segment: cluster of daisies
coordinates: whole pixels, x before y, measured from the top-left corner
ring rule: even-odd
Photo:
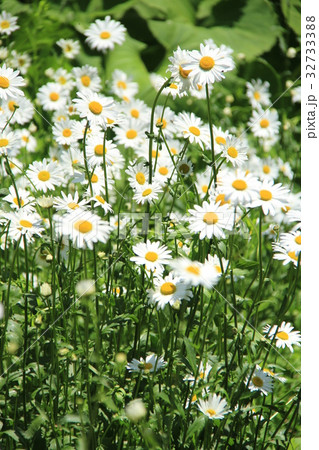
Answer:
[[[234,130],[227,130],[215,125],[211,127],[192,112],[175,112],[168,107],[156,106],[154,113],[154,128],[150,130],[151,109],[138,97],[138,85],[124,72],[116,70],[105,86],[96,68],[88,65],[45,70],[48,82],[39,88],[34,102],[26,96],[23,88],[27,83],[20,74],[27,74],[29,59],[25,58],[24,69],[16,70],[17,64],[9,64],[18,56],[0,49],[3,64],[0,68],[0,133],[1,175],[10,181],[1,216],[1,248],[5,249],[11,241],[22,247],[54,231],[66,248],[64,256],[68,257],[68,247],[92,249],[96,243],[105,243],[127,223],[120,223],[118,205],[123,203],[125,209],[140,212],[153,206],[165,213],[170,210],[170,221],[184,224],[188,235],[203,240],[224,240],[232,233],[240,232],[242,215],[258,207],[269,227],[265,235],[273,239],[274,258],[297,266],[300,262],[301,235],[300,228],[300,197],[281,181],[291,182],[293,174],[290,164],[278,158],[260,157],[247,138]],[[199,286],[211,290],[228,271],[229,261],[219,255],[209,255],[201,260],[193,260],[191,239],[171,248],[160,240],[148,240],[131,245],[130,260],[148,277],[151,287],[148,291],[149,303],[160,310],[168,306],[178,309],[181,302],[192,299],[194,287]],[[162,94],[170,97],[193,95],[200,99],[210,95],[214,83],[222,80],[235,67],[230,48],[216,45],[210,38],[200,45],[200,49],[191,51],[178,48],[169,59],[169,79],[152,75],[152,83],[159,89],[165,85]],[[252,116],[248,124],[253,135],[262,141],[264,149],[270,149],[277,142],[281,125],[276,111],[270,108],[269,83],[252,80],[247,86],[247,97],[253,107]],[[126,29],[108,16],[103,20],[96,20],[84,33],[87,43],[91,48],[104,53],[123,43]],[[46,157],[25,165],[25,154],[32,153],[37,156],[37,128],[32,121],[38,109],[50,125],[51,134]],[[299,345],[300,336],[289,323],[266,328],[266,337],[275,340],[278,347]],[[210,418],[221,418],[229,411],[225,400],[206,389],[207,400],[199,400],[198,408]],[[259,390],[265,394],[271,391],[273,373],[257,367],[246,381],[250,391]],[[129,371],[154,372],[166,365],[164,359],[153,354],[139,360],[134,359],[126,366]],[[196,202],[191,209],[174,214],[172,208],[179,184],[195,193]],[[217,178],[211,167],[200,173],[188,154],[189,147],[197,149],[199,154],[212,154],[212,136]],[[80,50],[79,42],[61,38],[57,43],[66,58],[74,59]],[[0,33],[9,35],[18,28],[17,19],[4,11],[0,17]],[[207,380],[210,366],[200,365],[198,378]],[[197,379],[189,377],[185,380],[194,384]],[[54,210],[47,219],[46,209]],[[125,177],[126,185],[117,183]],[[278,236],[277,229],[285,229]]]

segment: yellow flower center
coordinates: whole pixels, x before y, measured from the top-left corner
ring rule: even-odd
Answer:
[[[208,189],[208,185],[203,185],[201,188],[203,192],[203,193],[207,193]]]
[[[117,84],[118,87],[122,89],[127,89],[127,84],[123,81],[118,81]]]
[[[145,182],[146,181],[145,176],[142,172],[138,172],[135,177],[137,182],[139,183],[137,184],[143,185]]]
[[[216,411],[210,408],[206,410],[206,411],[210,417],[212,417],[216,415]]]
[[[228,155],[233,158],[237,158],[238,154],[238,152],[236,148],[234,147],[229,147],[227,151]]]
[[[298,255],[296,255],[296,253],[292,251],[290,251],[289,253],[288,251],[288,256],[293,259],[293,260],[298,261]]]
[[[270,124],[269,120],[265,119],[262,119],[260,122],[260,126],[263,128],[267,128]]]
[[[171,83],[169,87],[172,89],[178,89],[178,87],[175,83]]]
[[[186,79],[191,71],[192,70],[186,70],[181,67],[183,66],[179,66],[179,73],[181,76],[182,77]]]
[[[191,399],[191,402],[193,402],[197,401],[197,396],[198,395],[194,394]]]
[[[103,145],[101,144],[99,144],[94,147],[94,151],[95,155],[99,156],[103,156]],[[105,152],[106,154],[106,150],[105,148]]]
[[[139,368],[146,370],[151,370],[153,367],[154,366],[150,363],[141,363],[139,366]]]
[[[81,233],[85,234],[86,233],[90,232],[93,228],[91,222],[84,220],[80,220],[74,223],[74,228]]]
[[[232,183],[232,187],[237,190],[242,191],[246,189],[247,189],[247,184],[244,180],[238,179],[236,180]]]
[[[179,168],[180,172],[184,173],[182,174],[186,174],[190,171],[190,167],[187,164],[183,163],[185,164],[181,164]]]
[[[170,148],[170,150],[173,155],[177,154],[177,150],[174,148]]]
[[[187,271],[192,274],[197,275],[201,274],[200,273],[200,268],[198,266],[194,265],[189,265],[191,266],[186,267],[186,271]]]
[[[105,201],[102,196],[98,195],[95,196],[95,197],[100,203],[104,204],[105,202]]]
[[[216,143],[220,145],[221,144],[225,145],[226,144],[226,140],[225,138],[221,136],[217,136],[215,139]]]
[[[63,85],[66,84],[67,81],[65,77],[64,76],[60,76],[58,82],[59,80],[59,83]]]
[[[72,135],[72,131],[68,128],[64,129],[62,133],[64,137],[70,137]]]
[[[91,182],[94,183],[98,182],[98,176],[95,174],[93,174],[91,178]]]
[[[24,219],[20,220],[20,222],[19,222],[21,226],[27,228],[31,228],[33,225],[30,221],[26,220],[22,220]]]
[[[163,118],[164,119],[158,118],[156,123],[158,127],[159,126],[163,129],[165,129],[167,126],[167,121]]]
[[[55,102],[56,101],[58,100],[60,96],[59,95],[59,94],[55,92],[51,92],[49,96],[50,100]]]
[[[38,173],[38,178],[39,180],[44,182],[49,180],[50,178],[50,173],[48,171],[44,170]]]
[[[127,131],[126,134],[127,139],[133,139],[137,137],[137,132],[135,130],[131,129]]]
[[[150,251],[145,254],[145,258],[147,261],[154,262],[158,259],[158,254],[156,252]]]
[[[270,201],[272,198],[272,193],[268,190],[260,190],[260,196],[261,200],[266,201]]]
[[[89,87],[91,82],[91,80],[89,76],[85,75],[84,74],[81,78],[81,80],[82,84],[86,87]]]
[[[135,118],[139,118],[139,111],[136,109],[132,109],[130,112],[132,117]]]
[[[207,212],[204,216],[203,221],[208,225],[216,224],[217,223],[219,219],[217,214],[213,212]]]
[[[171,295],[176,292],[176,285],[171,282],[166,282],[161,286],[160,291],[162,295]]]
[[[73,210],[78,208],[79,206],[78,204],[74,202],[71,202],[67,204],[68,207]]]
[[[253,377],[252,378],[252,383],[257,387],[262,387],[264,383],[263,381],[260,377],[256,376],[255,376]]]
[[[104,31],[100,33],[100,38],[103,39],[108,39],[112,36],[111,35],[108,31]]]
[[[10,22],[6,20],[5,20],[1,22],[0,26],[2,29],[6,29],[10,27]]]
[[[300,235],[295,238],[295,242],[299,245],[301,245],[301,235]]]
[[[271,170],[269,166],[268,165],[264,165],[263,167],[263,171],[265,174],[269,174]]]
[[[200,130],[196,127],[193,126],[189,127],[189,130],[193,135],[198,136],[200,135]]]
[[[11,112],[14,112],[16,106],[18,106],[16,102],[12,100],[8,102],[8,107]]]
[[[144,190],[142,194],[143,197],[145,197],[151,194],[152,193],[152,189],[151,188],[147,188],[149,189]]]
[[[1,76],[0,77],[0,88],[5,89],[9,87],[10,86],[10,82],[8,78]]]
[[[168,170],[167,167],[160,167],[159,169],[159,173],[164,176],[168,174]]]
[[[220,266],[216,265],[214,265],[215,270],[219,273],[223,272],[222,271]]]
[[[253,95],[256,100],[259,101],[261,97],[260,93],[257,91],[255,91]]]
[[[1,138],[3,139],[0,139],[0,147],[5,147],[9,144],[9,140],[5,138]]]
[[[215,63],[214,59],[212,57],[208,56],[203,56],[199,62],[200,68],[206,71],[210,70],[214,67]]]
[[[103,109],[102,105],[98,102],[97,101],[93,101],[89,103],[89,109],[93,114],[97,115],[101,114],[101,113]]]
[[[22,140],[27,143],[28,141],[29,143],[29,137],[27,136],[22,136]]]
[[[18,206],[19,206],[19,202],[17,197],[15,197],[14,199],[13,197],[13,202]],[[21,208],[24,204],[24,202],[22,198],[20,196],[19,201],[20,199]]]
[[[220,201],[220,205],[229,204],[231,203],[230,200],[225,201],[225,194],[220,194],[216,196],[215,202],[216,204],[219,200]]]
[[[282,331],[281,331],[277,333],[276,336],[277,337],[282,340],[288,340],[289,338],[288,334],[286,332]]]

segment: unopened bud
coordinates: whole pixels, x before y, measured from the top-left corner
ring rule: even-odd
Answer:
[[[146,408],[142,400],[140,399],[135,399],[130,402],[127,405],[125,409],[126,414],[129,420],[135,423],[137,422],[146,416],[147,412]]]
[[[45,297],[47,297],[51,295],[52,294],[52,290],[50,285],[47,283],[43,283],[40,288],[40,294]]]

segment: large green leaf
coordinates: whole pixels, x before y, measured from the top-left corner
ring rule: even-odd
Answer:
[[[263,53],[271,49],[281,31],[275,13],[270,5],[264,0],[248,0],[239,19],[233,27],[223,27],[219,26],[207,28],[197,26],[187,23],[176,22],[171,20],[164,21],[156,21],[152,20],[148,21],[149,28],[156,38],[168,51],[164,62],[167,64],[167,58],[178,45],[183,48],[191,50],[199,47],[199,45],[204,39],[213,38],[218,45],[223,44],[227,45],[234,49],[234,53],[244,53],[247,60],[252,60]],[[163,72],[164,67],[162,63],[161,71]]]
[[[294,30],[296,34],[300,36],[301,32],[301,4],[300,0],[281,0],[281,7],[283,14],[285,17],[287,24]]]

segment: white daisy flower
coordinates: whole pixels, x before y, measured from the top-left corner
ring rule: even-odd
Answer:
[[[278,177],[279,173],[279,166],[278,162],[271,158],[262,159],[254,155],[249,158],[248,166],[249,164],[249,170],[258,176],[262,180],[274,180]]]
[[[190,89],[191,83],[189,75],[192,69],[184,69],[183,65],[192,62],[188,51],[182,49],[178,46],[176,51],[174,51],[172,56],[168,58],[171,63],[168,67],[167,71],[170,71],[173,78],[176,83],[180,86],[179,88],[182,92]]]
[[[61,85],[65,90],[70,92],[73,88],[75,84],[73,77],[73,75],[65,69],[63,68],[59,68],[53,73],[52,78],[55,82]]]
[[[242,170],[237,169],[236,171],[230,172],[223,177],[221,186],[226,200],[230,200],[232,204],[236,205],[239,204],[245,206],[252,201],[258,197],[259,184],[258,180],[253,175]]]
[[[47,162],[45,157],[42,162],[38,161],[34,161],[33,164],[29,165],[28,169],[26,172],[26,174],[33,184],[37,190],[41,190],[45,193],[48,190],[54,190],[56,186],[60,186],[63,180],[60,171],[58,163],[55,161]]]
[[[8,232],[9,238],[15,241],[19,240],[21,236],[25,236],[28,243],[34,241],[34,235],[40,236],[44,230],[43,226],[43,222],[40,216],[36,213],[32,213],[28,211],[21,207],[18,211],[5,214],[5,218],[10,221],[9,231]],[[23,249],[24,246],[23,239],[20,239],[20,245]]]
[[[12,68],[6,67],[6,64],[3,64],[0,68],[0,98],[5,100],[9,97],[16,98],[20,96],[24,96],[23,91],[19,87],[25,86],[25,82],[23,78],[18,74],[20,73],[17,69],[15,72]]]
[[[111,92],[129,104],[138,91],[138,84],[132,80],[132,77],[128,75],[124,72],[120,70],[116,69],[112,75],[111,88]]]
[[[92,92],[98,92],[101,88],[101,78],[99,77],[97,68],[86,64],[81,67],[74,67],[72,70],[75,80],[76,86],[79,91],[87,92],[89,90]]]
[[[204,414],[210,419],[223,419],[225,415],[231,412],[227,407],[227,402],[218,395],[214,394],[212,395],[210,394],[207,400],[200,399],[198,402],[198,407],[200,411]]]
[[[150,303],[157,304],[157,309],[164,309],[165,305],[169,304],[173,306],[175,302],[179,302],[182,300],[189,300],[193,295],[189,285],[185,284],[179,277],[174,277],[171,273],[164,278],[160,277],[154,277],[154,290],[149,290],[149,297]]]
[[[132,148],[138,150],[146,140],[145,130],[146,132],[147,130],[146,124],[142,122],[138,122],[132,119],[129,119],[119,125],[115,130],[115,139],[118,143],[123,145],[127,148]]]
[[[269,89],[270,85],[268,81],[263,82],[259,79],[255,80],[253,79],[245,84],[247,89],[246,94],[252,107],[257,108],[261,106],[269,106],[271,103],[270,98],[270,94]]]
[[[113,212],[113,210],[110,204],[106,202],[106,201],[103,196],[97,194],[95,196],[88,198],[88,202],[94,201],[94,207],[98,207],[99,205],[103,209],[105,214],[107,214],[109,212]]]
[[[256,367],[249,381],[249,376],[247,377],[245,382],[251,392],[258,391],[259,391],[264,395],[268,396],[267,395],[273,391],[273,381],[271,377],[266,373],[262,370],[258,369],[256,365]]]
[[[77,98],[72,100],[75,104],[78,112],[81,118],[82,117],[87,119],[90,123],[90,125],[104,125],[108,118],[112,118],[114,114],[114,100],[110,97],[105,97],[98,94],[92,91],[87,91],[85,92],[77,92]]]
[[[281,183],[274,184],[273,180],[264,180],[262,184],[260,185],[258,193],[258,197],[254,199],[251,203],[246,205],[252,208],[261,206],[264,214],[267,215],[269,214],[273,216],[276,214],[277,209],[284,206],[287,201],[287,196],[290,191],[286,188],[282,187]]]
[[[187,210],[193,216],[189,218],[189,228],[191,232],[199,233],[199,238],[203,239],[206,237],[210,239],[214,236],[218,239],[223,239],[226,237],[223,230],[232,230],[234,223],[234,211],[226,205],[221,206],[219,203],[203,201],[202,206],[194,205],[194,209]]]
[[[34,108],[31,101],[27,98],[22,96],[14,98],[8,97],[5,103],[3,100],[2,106],[4,109],[5,116],[6,116],[8,120],[11,116],[10,123],[12,125],[16,123],[20,125],[24,125],[31,121],[33,117],[34,113]]]
[[[59,39],[56,43],[62,50],[64,56],[69,59],[73,59],[79,54],[80,50],[80,43],[78,40],[68,39]]]
[[[289,162],[285,162],[280,158],[278,158],[277,163],[277,167],[279,167],[279,171],[286,177],[290,180],[292,180],[294,175],[291,166]]]
[[[100,133],[89,137],[86,144],[87,144],[86,152],[89,164],[91,167],[98,166],[102,166],[105,159],[106,165],[111,165],[119,156],[119,152],[117,148],[111,140],[104,140],[104,133]],[[102,157],[104,153],[104,158]]]
[[[174,271],[174,274],[193,286],[201,285],[207,288],[211,288],[215,284],[218,282],[218,276],[217,272],[211,270],[211,265],[207,262],[203,264],[198,261],[193,261],[187,258],[183,257],[172,260],[170,265]]]
[[[301,86],[298,86],[292,89],[291,90],[292,103],[301,103],[301,98],[302,100],[301,93]]]
[[[137,189],[141,186],[143,186],[148,183],[148,179],[149,173],[147,166],[146,167],[144,163],[140,163],[136,164],[134,161],[128,168],[125,172],[128,174],[129,178],[129,182],[131,186],[134,189],[138,188]]]
[[[75,145],[73,144],[72,148],[68,148],[67,150],[62,152],[60,158],[60,166],[64,174],[65,179],[67,180],[73,176],[81,171],[81,167],[84,167],[84,160],[83,153],[78,148],[74,148]]]
[[[163,107],[159,105],[155,109],[154,122],[157,128],[160,128],[165,138],[171,138],[175,132],[176,131],[175,118],[175,113],[168,107],[165,108],[164,113],[163,111]]]
[[[265,368],[265,366],[263,369],[258,365],[256,365],[256,368],[259,370],[263,370],[264,374],[265,373],[269,376],[280,381],[280,382],[284,383],[286,382],[286,378],[282,377],[279,375],[275,373],[271,370],[269,368]]]
[[[57,210],[60,211],[72,212],[73,210],[80,209],[85,209],[87,202],[88,201],[84,200],[79,201],[79,195],[78,191],[75,191],[74,196],[69,193],[67,196],[62,190],[61,192],[61,197],[55,197],[54,200],[54,205]]]
[[[151,354],[146,357],[146,359],[142,358],[142,357],[138,360],[134,358],[131,362],[127,364],[126,368],[131,372],[138,372],[147,373],[156,371],[162,368],[166,365],[166,363],[163,358],[164,357],[159,357],[155,354]]]
[[[182,158],[176,165],[177,170],[183,177],[187,177],[193,174],[193,165],[189,159],[187,158]]]
[[[224,150],[224,146],[226,145],[227,138],[231,138],[232,136],[227,129],[225,132],[219,127],[218,128],[213,125],[213,130],[214,146],[214,150],[215,154],[219,154],[220,153]]]
[[[8,36],[13,32],[20,28],[17,24],[18,17],[17,16],[13,16],[12,14],[5,11],[2,11],[0,15],[0,34],[4,34]]]
[[[84,33],[86,37],[86,41],[92,49],[96,49],[105,53],[109,49],[113,49],[116,43],[120,45],[124,42],[126,29],[119,21],[112,20],[110,16],[106,16],[104,20],[98,19],[92,24],[90,26]]]
[[[58,144],[62,145],[66,145],[70,146],[78,140],[72,130],[73,126],[76,122],[75,120],[67,120],[69,119],[60,121],[53,126],[52,132],[55,139]]]
[[[201,119],[198,117],[196,117],[194,113],[187,113],[183,112],[178,114],[174,121],[174,124],[178,134],[186,139],[189,139],[190,143],[195,143],[199,144],[202,150],[203,150],[210,145],[210,137],[209,130],[208,126],[203,124]]]
[[[134,200],[139,204],[143,204],[147,202],[151,203],[153,200],[157,200],[158,198],[158,194],[162,192],[162,188],[158,182],[154,181],[152,182],[154,183],[145,183],[144,185],[140,185],[135,187],[135,193],[133,197],[133,201]]]
[[[232,55],[234,51],[232,48],[223,44],[221,44],[219,48],[226,56],[231,58],[231,62],[233,66],[233,68],[235,68],[235,64],[233,60],[232,59]],[[204,44],[209,46],[211,49],[215,49],[219,47],[217,45],[212,38],[210,38],[204,40]]]
[[[227,272],[226,271],[229,263],[230,262],[223,257],[221,258],[221,262],[218,256],[219,255],[208,255],[206,260],[208,265],[209,263],[215,271],[216,271],[218,276],[221,276],[223,272]]]
[[[139,265],[144,265],[147,270],[152,271],[158,269],[163,272],[164,265],[168,264],[171,258],[171,251],[164,245],[160,246],[160,242],[151,242],[147,239],[147,243],[140,243],[136,245],[132,248],[136,256],[134,256],[129,259]]]
[[[68,99],[69,91],[65,91],[62,85],[54,82],[50,82],[40,88],[37,94],[37,98],[44,110],[49,111],[54,111],[59,110],[65,107]]]
[[[35,210],[35,200],[33,196],[26,190],[22,188],[18,188],[18,190],[19,200],[18,200],[16,192],[14,186],[10,186],[9,189],[9,193],[7,196],[3,197],[3,200],[8,202],[9,203],[10,203],[11,208],[19,210],[21,206],[26,212],[34,212]],[[19,203],[20,201],[20,205],[19,207]]]
[[[203,198],[207,195],[207,191],[210,195],[212,192],[212,186],[210,187],[209,192],[208,192],[208,188],[211,181],[211,177],[206,171],[197,175],[196,187],[199,195],[202,199]]]
[[[248,123],[254,135],[254,136],[262,138],[270,138],[279,133],[279,128],[281,124],[278,118],[278,112],[274,109],[263,111],[261,108],[252,112],[252,116]]]
[[[182,84],[173,81],[173,82],[168,85],[167,87],[162,90],[162,95],[167,96],[167,95],[171,95],[173,99],[187,95],[187,92],[184,90],[182,90]],[[158,76],[155,76],[152,83],[155,89],[158,91],[168,79],[167,77],[161,77],[160,75],[156,75]]]
[[[157,181],[162,187],[170,178],[171,180],[171,184],[175,182],[177,178],[177,173],[171,160],[163,157],[157,163],[154,174],[154,180]]]
[[[127,118],[138,121],[147,122],[149,118],[150,114],[150,108],[141,100],[137,99],[133,99],[129,102],[122,102],[119,106],[119,111],[125,114],[126,118]]]
[[[199,366],[197,379],[196,377],[195,379],[195,374],[189,375],[191,374],[186,375],[183,379],[185,381],[191,382],[193,385],[196,380],[197,382],[201,380],[204,382],[207,382],[208,380],[208,376],[212,368],[212,367],[207,361],[205,364],[201,361]]]
[[[56,221],[56,229],[59,235],[69,236],[69,238],[77,248],[86,248],[93,249],[93,244],[97,242],[101,242],[105,243],[108,239],[111,229],[110,225],[105,221],[104,221],[97,215],[81,209],[77,209],[62,217],[55,217]]]
[[[182,64],[183,70],[191,70],[190,77],[195,87],[198,84],[202,86],[208,84],[212,84],[217,81],[220,81],[225,78],[224,73],[233,69],[234,65],[231,57],[226,55],[220,48],[211,49],[209,45],[200,44],[200,51],[196,50],[189,52],[190,62]]]
[[[231,162],[233,166],[240,166],[248,159],[246,150],[247,148],[243,142],[240,139],[233,136],[234,137],[227,137],[222,154],[223,157],[225,157],[227,162]]]
[[[293,351],[293,345],[300,346],[301,337],[299,331],[291,331],[295,328],[290,323],[282,322],[280,326],[275,325],[272,327],[267,324],[263,329],[264,333],[266,334],[269,339],[272,339],[275,334],[276,347],[280,348],[284,348],[287,346],[292,353]]]
[[[5,131],[0,131],[0,155],[3,154],[11,156],[16,156],[16,155],[18,151],[21,147],[21,142],[18,135],[16,131],[10,131],[8,127]]]
[[[301,231],[299,230],[294,230],[296,231],[291,231],[287,233],[284,233],[280,234],[280,244],[287,248],[290,251],[296,252],[294,253],[298,255],[301,250]]]
[[[287,265],[291,262],[297,267],[299,259],[300,259],[300,251],[296,252],[298,251],[289,250],[289,247],[282,245],[279,243],[273,243],[272,245],[274,253],[273,258],[277,260],[281,260],[283,263],[283,265]]]

